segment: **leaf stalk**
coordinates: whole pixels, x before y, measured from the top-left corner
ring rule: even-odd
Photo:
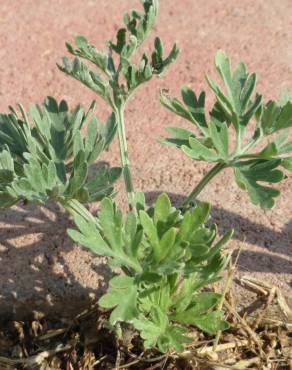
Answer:
[[[130,162],[128,152],[126,135],[125,126],[124,111],[125,107],[122,103],[116,110],[117,128],[119,142],[121,162],[122,164],[123,173],[125,186],[128,198],[129,209],[135,211],[134,190],[131,172]]]
[[[201,192],[208,183],[220,172],[224,169],[228,167],[228,164],[219,162],[215,165],[202,179],[195,187],[189,195],[184,201],[182,204],[182,207],[185,208],[195,199],[196,199]]]
[[[77,200],[75,199],[71,199],[63,202],[59,201],[62,205],[68,212],[73,218],[78,215],[79,216],[80,216],[86,220],[91,221],[97,226],[98,230],[102,230],[99,224],[98,219],[92,215],[90,211],[82,204]]]

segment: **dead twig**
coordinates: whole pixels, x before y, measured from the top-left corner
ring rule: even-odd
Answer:
[[[248,364],[248,363],[240,365],[242,367],[238,367],[238,362],[236,365],[232,365],[224,364],[219,362],[209,361],[209,360],[198,357],[194,358],[200,363],[208,366],[215,370],[246,370],[248,365]],[[258,365],[255,369],[255,367],[251,368],[248,368],[249,370],[259,370]],[[249,365],[252,365],[252,363],[249,364]]]
[[[276,293],[276,287],[273,286],[270,291],[265,306],[260,312],[256,320],[253,325],[253,329],[256,330],[260,324],[269,307],[272,303],[275,297]]]
[[[228,271],[228,273],[225,286],[223,292],[222,296],[218,305],[218,310],[220,311],[222,310],[224,301],[227,293],[230,291],[236,270],[239,258],[240,255],[243,247],[242,243],[238,251],[234,264],[232,263],[230,254],[230,263]],[[216,351],[216,348],[219,342],[222,332],[218,330],[218,333],[217,333],[214,341],[213,350]]]
[[[120,365],[117,369],[117,367],[112,370],[117,370],[124,369],[128,368],[140,362],[144,362],[147,363],[159,361],[160,364],[161,360],[165,360],[168,356],[169,355],[162,355],[160,356],[148,359],[144,359],[140,357],[139,357],[133,361],[129,363],[122,365]]]
[[[264,283],[256,279],[249,276],[243,276],[240,280],[241,283],[246,286],[260,293],[265,296],[268,295],[269,291],[269,290],[273,287],[266,283]]]
[[[42,340],[46,340],[51,339],[64,333],[68,331],[68,328],[58,328],[60,329],[51,330],[42,335],[39,336],[35,339],[42,341]]]
[[[265,358],[266,357],[264,352],[262,348],[262,344],[261,341],[258,336],[252,329],[248,324],[245,319],[242,318],[236,311],[232,306],[231,307],[227,301],[225,301],[224,304],[231,314],[239,321],[243,328],[247,333],[250,337],[252,341],[256,344],[260,352],[261,356]]]
[[[40,365],[48,358],[58,353],[64,352],[70,350],[72,347],[72,345],[67,345],[65,346],[60,346],[56,348],[53,350],[44,351],[37,354],[33,356],[27,358],[21,359],[5,358],[7,357],[0,356],[0,363],[7,365],[15,366],[16,365],[25,365],[29,367],[32,367],[36,365]]]
[[[244,339],[246,340],[234,340],[233,342],[223,343],[225,344],[220,344],[216,346],[216,350],[214,351],[213,346],[203,347],[200,348],[192,351],[191,350],[185,351],[179,354],[179,358],[180,357],[188,359],[194,355],[203,355],[208,353],[215,352],[220,352],[236,348],[244,347],[249,345],[251,341]]]
[[[289,321],[291,324],[292,322],[292,311],[288,305],[286,301],[286,300],[282,294],[281,290],[278,288],[276,288],[276,293],[277,301],[281,310],[284,315]]]

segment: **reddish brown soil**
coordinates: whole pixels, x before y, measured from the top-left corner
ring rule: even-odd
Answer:
[[[163,0],[161,4],[161,13],[158,26],[152,36],[159,33],[168,49],[175,39],[182,50],[178,60],[162,79],[155,80],[141,88],[132,100],[127,112],[127,130],[135,184],[138,189],[142,189],[150,202],[161,191],[168,191],[177,202],[185,195],[205,172],[207,165],[193,162],[178,151],[162,147],[156,140],[164,134],[166,124],[180,121],[159,105],[159,87],[169,88],[172,94],[178,94],[180,85],[189,83],[198,91],[207,86],[203,78],[205,70],[213,75],[213,59],[217,49],[222,47],[230,56],[235,63],[242,59],[248,64],[249,69],[258,73],[258,90],[264,94],[266,100],[278,97],[282,87],[292,87],[292,2],[288,0],[276,2],[272,0],[233,0],[228,2],[221,0]],[[47,94],[66,99],[72,104],[80,102],[87,107],[95,95],[57,70],[56,64],[66,53],[64,42],[71,40],[74,34],[82,33],[93,43],[102,48],[105,40],[113,37],[115,29],[120,25],[123,12],[139,5],[139,0],[41,0],[1,0],[0,25],[0,111],[6,111],[8,106],[20,102],[26,106],[31,102],[40,102]],[[40,206],[20,206],[0,213],[0,303],[2,310],[21,300],[28,309],[40,307],[46,298],[53,304],[57,301],[66,302],[75,297],[68,308],[77,302],[85,302],[89,296],[95,297],[98,288],[105,286],[104,276],[107,272],[104,262],[72,243],[66,236],[65,231],[69,223],[67,216],[56,205]],[[234,226],[236,233],[230,247],[237,248],[246,239],[240,261],[239,275],[248,273],[277,285],[287,294],[291,294],[292,190],[290,177],[281,186],[283,193],[279,198],[275,210],[264,212],[250,204],[246,195],[233,184],[231,175],[228,171],[216,178],[201,196],[201,200],[208,200],[214,205],[213,215],[222,230]],[[118,164],[118,148],[113,148],[103,159],[113,164]],[[98,114],[103,120],[109,112],[98,99]]]

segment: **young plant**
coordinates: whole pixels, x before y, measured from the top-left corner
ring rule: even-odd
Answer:
[[[57,201],[73,214],[76,212],[88,217],[92,216],[81,203],[95,202],[113,194],[113,184],[121,173],[121,169],[104,166],[96,168],[89,178],[89,171],[96,159],[104,149],[108,147],[115,133],[116,123],[113,115],[110,116],[106,124],[100,123],[93,114],[95,106],[93,102],[86,114],[79,105],[71,114],[66,102],[62,100],[59,104],[53,97],[47,97],[42,106],[31,105],[29,117],[25,112],[23,107],[19,104],[20,116],[12,107],[10,114],[0,114],[0,207],[9,207],[21,201],[28,201],[44,203],[50,200]],[[87,135],[83,138],[80,131],[83,126],[87,126]]]
[[[79,230],[68,230],[70,237],[99,256],[106,256],[110,267],[116,271],[109,283],[109,291],[99,300],[100,306],[111,309],[110,322],[114,327],[123,322],[130,322],[140,333],[146,348],[156,346],[163,352],[173,349],[180,351],[191,341],[186,332],[190,325],[211,334],[228,328],[228,324],[223,318],[223,312],[217,309],[221,295],[202,288],[218,280],[229,259],[229,254],[221,250],[232,236],[232,229],[219,239],[216,225],[209,223],[210,205],[206,203],[196,204],[192,202],[215,175],[227,167],[233,168],[237,184],[248,192],[253,203],[271,209],[279,190],[261,184],[281,182],[285,175],[278,167],[292,170],[292,144],[285,131],[275,137],[271,135],[292,126],[292,103],[288,94],[279,105],[273,101],[263,104],[260,94],[253,97],[256,81],[256,74],[248,74],[242,62],[232,74],[229,60],[223,52],[218,52],[215,62],[226,88],[224,93],[217,83],[207,78],[210,87],[215,93],[216,101],[208,117],[205,111],[205,92],[198,97],[188,86],[182,89],[183,103],[161,91],[162,105],[196,125],[198,133],[175,127],[167,128],[174,138],[164,140],[165,144],[177,146],[193,159],[206,161],[216,164],[194,189],[179,209],[173,207],[167,195],[162,193],[151,208],[146,208],[144,194],[134,192],[126,141],[124,114],[127,103],[137,87],[151,79],[153,75],[160,75],[179,53],[175,44],[166,58],[160,38],[156,38],[151,56],[143,54],[138,64],[133,63],[133,57],[153,27],[158,13],[158,0],[143,0],[143,12],[134,10],[124,16],[125,27],[118,30],[115,42],[109,40],[106,53],[99,51],[82,36],[75,37],[76,48],[67,43],[68,51],[76,57],[72,60],[65,57],[61,70],[89,87],[109,105],[113,112],[104,126],[93,115],[94,103],[86,114],[79,105],[71,114],[65,101],[58,103],[49,96],[42,106],[31,106],[29,117],[19,104],[20,116],[12,107],[10,114],[0,116],[0,206],[8,207],[21,200],[43,202],[53,199],[62,204],[73,216]],[[121,162],[130,211],[125,216],[111,199],[114,181],[120,176],[121,168],[98,167],[93,177],[89,177],[89,169],[102,151],[109,146],[117,130],[119,139]],[[97,217],[93,216],[82,204],[102,200]],[[248,137],[250,122],[255,122],[254,134]],[[265,137],[271,140],[266,146],[256,149]],[[92,71],[81,59],[91,62],[96,67]],[[87,124],[87,134],[83,138],[79,131]],[[236,134],[233,148],[231,133]]]
[[[289,134],[285,130],[292,127],[292,101],[287,93],[280,103],[269,101],[266,105],[262,101],[262,96],[254,93],[256,82],[256,75],[248,73],[245,64],[239,63],[233,73],[231,70],[229,58],[222,51],[218,51],[215,60],[215,66],[223,82],[226,92],[214,81],[207,76],[207,82],[215,94],[216,101],[207,117],[205,105],[205,91],[198,96],[188,85],[181,88],[183,102],[169,96],[165,91],[161,91],[161,103],[171,111],[192,123],[197,128],[195,132],[172,126],[166,128],[173,138],[163,140],[163,143],[181,148],[184,153],[193,159],[215,164],[210,171],[194,189],[184,202],[185,207],[197,198],[204,186],[219,172],[228,167],[233,169],[236,183],[242,189],[247,191],[253,204],[258,205],[263,208],[272,208],[275,203],[274,198],[280,194],[279,190],[261,183],[277,183],[286,178],[282,169],[292,170],[292,141],[289,141]],[[253,135],[249,135],[253,122],[254,124]],[[232,143],[235,135],[235,144],[232,149]]]
[[[110,198],[102,200],[97,222],[76,216],[75,221],[80,231],[68,230],[70,237],[75,241],[88,248],[98,255],[109,257],[109,265],[113,268],[120,268],[122,273],[115,275],[109,282],[110,289],[99,301],[100,306],[113,309],[109,321],[113,326],[120,322],[131,322],[140,333],[146,348],[157,346],[163,352],[173,348],[181,352],[185,344],[192,341],[187,336],[186,326],[193,325],[210,334],[228,328],[228,323],[222,319],[223,312],[215,310],[221,295],[209,291],[199,292],[200,288],[218,280],[220,271],[224,269],[229,255],[220,251],[232,235],[232,231],[228,231],[220,240],[215,241],[217,234],[217,225],[205,226],[205,222],[209,219],[210,205],[205,203],[183,213],[172,206],[167,194],[161,194],[156,201],[154,206],[145,210],[144,194],[136,194],[137,205],[135,205],[137,212],[129,212],[126,218]],[[96,223],[100,226],[98,230]]]
[[[63,58],[63,66],[59,65],[60,70],[73,77],[92,90],[106,102],[112,110],[116,121],[120,147],[120,153],[126,190],[128,195],[130,208],[134,210],[135,198],[126,139],[124,119],[124,112],[129,99],[137,88],[142,84],[148,81],[155,75],[161,75],[164,71],[176,58],[178,54],[178,47],[174,45],[168,56],[165,57],[162,43],[159,37],[155,37],[154,49],[150,57],[143,53],[138,64],[135,64],[132,60],[135,53],[139,48],[154,26],[158,13],[158,0],[142,0],[143,6],[143,12],[135,10],[124,15],[124,26],[117,31],[116,42],[110,40],[107,45],[107,51],[99,51],[92,45],[87,40],[84,36],[78,36],[75,38],[76,48],[67,43],[67,50],[77,58],[73,59]],[[90,69],[82,60],[82,58],[94,64],[95,70]]]
[[[82,36],[77,36],[75,40],[77,48],[67,43],[67,50],[77,57],[73,60],[64,57],[63,65],[59,67],[62,71],[78,80],[95,92],[109,105],[113,112],[117,125],[122,166],[130,211],[126,217],[108,197],[103,200],[97,217],[93,220],[78,214],[74,218],[79,231],[69,230],[69,234],[73,240],[88,248],[98,255],[108,257],[111,268],[120,268],[121,273],[114,276],[110,281],[110,290],[99,300],[100,306],[113,309],[110,318],[110,323],[115,326],[122,322],[130,322],[140,332],[146,347],[158,346],[162,352],[172,348],[181,351],[190,340],[187,336],[186,325],[193,325],[212,334],[229,326],[222,318],[222,312],[215,309],[221,295],[210,292],[198,292],[206,285],[219,279],[219,273],[225,266],[229,256],[220,250],[232,235],[232,230],[215,242],[217,231],[215,224],[209,227],[204,225],[209,217],[210,206],[206,203],[184,212],[171,206],[170,201],[166,194],[159,195],[154,207],[146,209],[143,193],[135,193],[132,181],[125,132],[124,112],[129,99],[138,86],[151,79],[153,75],[160,75],[177,56],[178,50],[175,44],[168,56],[164,57],[162,44],[160,38],[155,39],[153,53],[150,57],[143,53],[139,64],[135,64],[132,60],[133,56],[153,27],[158,11],[158,0],[143,0],[144,11],[140,12],[135,10],[124,16],[125,27],[118,30],[116,43],[109,41],[107,52],[100,52]],[[91,70],[81,59],[89,60],[100,71]]]

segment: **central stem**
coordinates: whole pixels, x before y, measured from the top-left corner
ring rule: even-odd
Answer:
[[[223,163],[218,163],[209,171],[197,185],[190,194],[184,201],[182,205],[183,208],[186,208],[193,200],[197,198],[200,193],[209,182],[222,170],[228,166],[227,164]]]
[[[123,171],[124,181],[127,194],[128,198],[128,202],[130,210],[135,210],[134,191],[131,173],[129,157],[128,155],[127,142],[125,130],[124,113],[124,105],[122,105],[116,110],[117,124],[117,128],[120,147],[120,153]]]

